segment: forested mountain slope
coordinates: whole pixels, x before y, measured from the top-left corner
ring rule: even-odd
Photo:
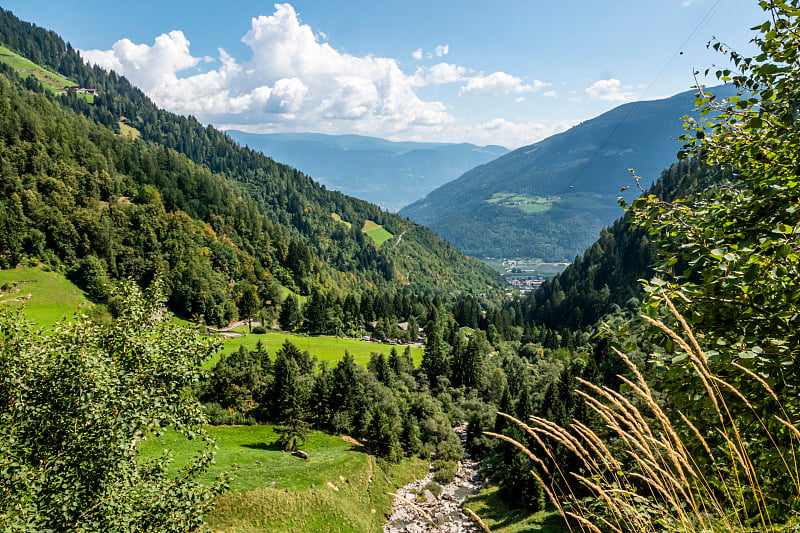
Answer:
[[[373,203],[395,212],[471,169],[507,153],[508,149],[498,146],[478,146],[466,143],[456,144],[416,142],[394,142],[383,139],[356,135],[328,135],[308,133],[289,133],[257,134],[228,130],[227,134],[240,143],[301,170],[328,187]]]
[[[618,215],[616,200],[622,188],[633,184],[628,168],[632,168],[646,179],[652,179],[673,162],[680,145],[674,139],[682,134],[680,117],[692,112],[694,91],[689,91],[666,99],[626,104],[535,144],[518,149],[471,171],[434,191],[427,197],[401,210],[401,214],[427,226],[461,250],[473,256],[537,257],[547,260],[570,260],[591,245],[602,227],[611,223]],[[723,86],[713,89],[722,97],[729,95],[733,89]]]
[[[445,293],[464,290],[484,291],[503,283],[490,269],[463,255],[424,228],[366,202],[327,189],[296,170],[239,145],[214,128],[159,109],[124,78],[84,64],[76,51],[53,33],[21,21],[7,11],[0,11],[0,39],[5,46],[100,93],[91,104],[72,93],[56,96],[5,67],[3,86],[3,182],[0,259],[5,267],[31,257],[60,262],[70,269],[85,268],[114,277],[133,276],[143,281],[168,271],[174,293],[186,292],[182,313],[232,304],[226,286],[245,280],[264,292],[275,281],[301,294],[310,294],[313,287],[350,291],[377,290]],[[362,229],[368,220],[382,226],[392,237],[379,246]],[[181,279],[207,275],[217,279],[206,292]],[[140,139],[118,136],[122,116]],[[180,244],[166,244],[169,235],[179,235]],[[208,262],[209,272],[191,262]],[[208,306],[188,303],[205,300]],[[167,254],[163,247],[176,246]]]
[[[599,237],[590,247],[560,274],[523,298],[516,310],[528,324],[533,323],[550,328],[575,330],[594,327],[601,319],[618,309],[625,308],[631,311],[637,310],[642,296],[641,280],[650,280],[654,274],[653,266],[658,258],[657,250],[646,231],[630,222],[630,214],[625,214],[608,227],[601,230]],[[677,199],[691,199],[725,178],[724,173],[695,159],[679,161],[669,167],[646,192],[670,203]]]

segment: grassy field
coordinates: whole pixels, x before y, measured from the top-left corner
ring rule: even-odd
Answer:
[[[0,305],[25,308],[26,316],[38,326],[51,327],[57,322],[70,320],[74,314],[85,306],[90,305],[84,293],[61,274],[53,272],[48,272],[32,267],[0,270]]]
[[[366,220],[362,229],[363,232],[367,235],[379,246],[384,242],[392,238],[394,234],[392,234],[380,225],[371,220]]]
[[[364,232],[379,246],[388,240],[395,237],[383,227],[380,227]]]
[[[485,200],[489,203],[496,204],[518,209],[529,214],[545,212],[553,206],[553,201],[543,197],[518,195],[513,193],[494,193],[491,199]]]
[[[57,322],[70,320],[77,311],[86,310],[86,306],[91,305],[84,292],[59,273],[45,271],[35,267],[0,270],[0,287],[7,285],[8,289],[0,291],[0,305],[20,307],[24,306],[27,317],[38,326],[49,328]],[[319,360],[326,360],[333,364],[344,357],[345,350],[354,356],[356,364],[366,366],[372,352],[384,353],[388,358],[392,345],[366,342],[327,336],[308,336],[278,332],[270,332],[259,335],[247,333],[247,326],[239,326],[235,331],[246,334],[242,337],[224,339],[221,354],[227,354],[237,350],[243,345],[253,350],[259,340],[266,344],[267,349],[272,356],[287,339],[302,350],[307,350]],[[423,349],[411,347],[411,353],[416,366],[420,364]],[[192,322],[175,317],[175,322],[192,327]],[[205,366],[209,368],[213,367],[220,355],[216,359],[207,361]],[[402,353],[405,347],[397,346],[398,353]]]
[[[19,72],[19,75],[24,78],[31,75],[44,84],[51,91],[63,90],[69,86],[76,85],[76,83],[54,72],[39,66],[25,58],[0,45],[0,60],[17,70],[28,70],[33,72]]]
[[[308,350],[311,355],[315,356],[320,360],[328,360],[332,365],[344,357],[345,350],[353,356],[356,363],[365,367],[373,352],[384,353],[388,358],[392,345],[365,342],[328,336],[307,336],[278,332],[269,332],[265,334],[248,334],[244,337],[231,338],[224,340],[222,353],[227,354],[237,350],[243,345],[253,350],[259,340],[266,344],[268,352],[273,356],[278,348],[287,340],[291,342],[301,350]],[[411,353],[416,366],[420,365],[423,349],[411,347]],[[234,331],[247,332],[247,326],[241,326]],[[397,346],[398,353],[402,354],[405,347]],[[212,366],[217,361],[210,361],[207,366]]]
[[[17,72],[21,78],[26,78],[32,76],[41,82],[49,91],[62,91],[71,85],[77,85],[75,82],[57,73],[42,67],[3,46],[0,46],[0,61],[7,64],[12,68],[19,71],[31,71],[29,72]],[[85,99],[90,103],[94,102],[94,97],[90,94],[81,94],[80,97]]]
[[[132,138],[138,138],[142,135],[139,130],[125,123],[126,122],[119,121],[120,134],[125,137]]]
[[[371,220],[366,220],[362,229],[363,232],[366,232],[382,227],[382,226]]]
[[[498,492],[498,488],[491,486],[482,490],[479,495],[468,498],[463,505],[474,511],[487,525],[493,533],[565,533],[569,531],[557,511],[544,511],[530,514],[518,509],[511,509],[506,506],[504,500]]]
[[[276,443],[278,436],[271,426],[220,426],[209,428],[219,447],[214,465],[203,480],[207,482],[224,472],[234,470],[230,492],[219,497],[216,510],[208,520],[214,531],[230,533],[253,533],[261,531],[378,532],[392,504],[387,493],[427,473],[428,464],[420,460],[410,459],[382,470],[375,459],[366,453],[363,447],[345,442],[342,438],[314,431],[302,447],[309,455],[309,460],[302,460],[280,450]],[[162,437],[149,439],[139,448],[142,456],[161,454],[164,449],[171,450],[176,470],[197,449],[192,443],[172,433]]]

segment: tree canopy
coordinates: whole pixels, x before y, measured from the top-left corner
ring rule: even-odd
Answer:
[[[197,480],[212,462],[214,443],[203,428],[205,417],[198,401],[186,390],[200,379],[200,364],[215,351],[215,346],[189,329],[172,324],[161,310],[164,300],[158,286],[144,294],[135,284],[129,283],[120,288],[121,315],[109,325],[96,324],[81,316],[77,321],[59,326],[51,336],[34,331],[21,313],[0,306],[0,529],[11,532],[76,531],[143,531],[180,532],[200,529],[215,494],[224,488],[224,482],[202,487]],[[177,473],[168,473],[169,456],[140,457],[138,444],[167,427],[201,443],[200,452]]]

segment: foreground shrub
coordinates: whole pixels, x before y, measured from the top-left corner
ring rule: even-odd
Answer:
[[[800,471],[794,455],[800,446],[800,429],[789,420],[779,398],[766,380],[735,362],[734,367],[761,389],[760,401],[771,405],[770,414],[751,411],[762,423],[762,442],[772,443],[766,447],[755,447],[741,438],[747,422],[730,414],[753,406],[740,391],[710,369],[709,359],[683,318],[668,300],[667,304],[683,328],[682,336],[658,320],[642,317],[672,339],[689,361],[705,388],[705,395],[695,400],[712,404],[715,415],[714,433],[701,434],[682,412],[673,417],[660,405],[642,373],[623,353],[617,352],[630,368],[631,378],[620,377],[631,396],[580,380],[590,392],[579,392],[593,412],[603,419],[611,433],[604,438],[579,421],[566,428],[539,417],[532,417],[529,425],[506,414],[500,414],[518,425],[536,440],[544,454],[540,457],[509,436],[487,433],[522,449],[537,466],[533,473],[564,518],[584,531],[677,531],[692,532],[721,531],[777,531],[785,528],[779,523],[787,520],[786,506],[794,507],[800,500]],[[549,472],[543,459],[551,456],[555,444],[570,449],[580,462],[580,472]],[[779,476],[754,466],[756,459],[772,453],[780,459]],[[592,496],[578,500],[567,488],[577,480]],[[785,430],[780,432],[770,432],[767,417]],[[787,491],[794,495],[789,501],[782,499]]]

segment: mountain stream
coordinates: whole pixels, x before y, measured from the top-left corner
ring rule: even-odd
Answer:
[[[477,532],[481,531],[480,526],[464,513],[462,507],[466,497],[477,494],[483,482],[478,472],[479,462],[470,458],[469,454],[465,451],[465,456],[458,464],[455,477],[452,482],[442,486],[442,493],[437,497],[424,487],[433,480],[434,473],[432,465],[427,477],[415,481],[399,489],[396,494],[401,498],[395,498],[391,515],[383,527],[384,533],[425,533],[430,532],[458,533]],[[453,429],[461,439],[463,447],[466,439],[466,423]],[[408,500],[413,506],[400,499]],[[420,511],[428,515],[429,519],[423,515]]]

